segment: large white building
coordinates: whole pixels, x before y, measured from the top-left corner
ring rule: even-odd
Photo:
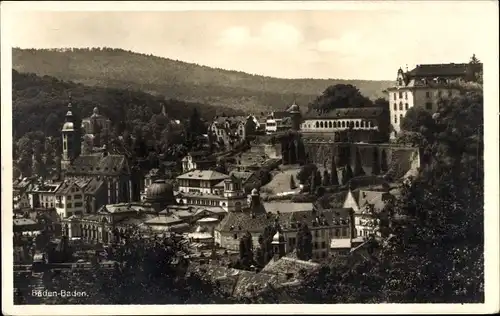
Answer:
[[[460,63],[461,64],[450,63],[448,64],[427,64],[417,65],[412,71],[404,71],[400,68],[397,73],[397,77],[394,86],[387,89],[389,104],[390,102],[391,132],[391,138],[395,138],[397,134],[401,131],[401,122],[410,108],[415,107],[423,108],[431,112],[436,112],[440,99],[447,98],[451,98],[460,95],[464,83],[468,81],[473,81],[475,77],[475,73],[482,70],[482,64]]]

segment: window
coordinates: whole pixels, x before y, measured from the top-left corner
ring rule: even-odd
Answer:
[[[83,203],[81,202],[77,202],[73,205],[76,207],[82,207]]]
[[[403,98],[403,93],[401,90],[399,93],[399,98],[403,99],[401,98]]]
[[[426,105],[426,109],[431,110],[432,110],[432,103],[431,102],[427,102]]]
[[[395,123],[399,122],[397,120],[397,115],[394,115],[394,123]]]
[[[322,252],[322,255],[321,253],[322,258],[326,258],[326,252]]]
[[[335,229],[335,237],[338,237],[339,235],[339,229]]]
[[[397,105],[395,102],[393,106],[394,110],[395,112],[397,109]]]
[[[397,93],[394,93],[394,100],[397,100]]]
[[[407,92],[404,92],[405,99],[407,100],[408,98],[408,96]]]
[[[316,128],[319,128],[319,122],[316,122],[315,125]]]
[[[400,122],[401,122],[403,118],[403,114],[400,114],[400,118],[399,116]]]
[[[400,87],[403,83],[401,78],[399,78],[398,81],[398,85],[400,85]]]
[[[399,104],[399,110],[403,110],[403,104],[401,101]]]
[[[408,103],[405,103],[405,110],[408,110],[409,108],[409,107]]]
[[[360,125],[363,129],[365,126],[365,122],[363,121],[361,121]]]
[[[239,238],[238,237],[237,234],[234,234],[233,237],[235,239]]]
[[[332,121],[329,121],[329,128],[332,128],[333,126],[333,125]]]
[[[67,217],[71,217],[73,214],[72,212],[67,212]]]
[[[317,230],[315,230],[314,236],[317,237],[319,237],[319,231]]]
[[[441,97],[442,95],[442,91],[438,91],[438,97]]]
[[[82,195],[76,195],[75,194],[74,199],[82,199]]]
[[[337,127],[337,123],[335,120],[333,123],[333,127],[336,128]]]
[[[72,208],[72,203],[68,203],[66,204],[67,208]]]
[[[315,241],[313,245],[314,249],[317,249],[318,247],[318,243],[316,242]]]
[[[68,200],[72,200],[72,196],[67,196],[66,199]]]
[[[430,93],[428,90],[426,93],[426,98],[430,98]]]
[[[325,249],[326,247],[326,242],[324,241],[321,243],[322,249]]]
[[[359,121],[356,121],[355,125],[357,128],[361,126],[359,126]]]
[[[323,128],[323,122],[320,122],[320,128]]]

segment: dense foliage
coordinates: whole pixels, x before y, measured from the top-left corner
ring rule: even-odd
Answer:
[[[303,224],[300,228],[297,234],[296,246],[297,258],[306,261],[312,259],[313,252],[312,239],[312,234],[307,225],[308,224]]]
[[[373,102],[368,98],[362,94],[358,88],[350,84],[336,84],[326,88],[321,95],[317,97],[315,101],[310,106],[310,110],[314,110],[321,113],[326,113],[334,109],[352,107],[364,107],[373,106]]]
[[[382,96],[382,91],[390,86],[390,81],[343,80],[339,79],[281,79],[248,74],[242,72],[222,70],[149,55],[135,53],[119,49],[99,48],[56,50],[42,50],[13,48],[13,68],[21,72],[31,72],[41,75],[53,76],[59,79],[77,82],[87,85],[140,90],[154,94],[166,95],[170,98],[184,101],[195,102],[233,108],[245,111],[251,109],[257,113],[270,110],[282,110],[296,100],[297,104],[308,104],[326,87],[337,84],[351,84],[356,86],[368,97],[373,99]]]

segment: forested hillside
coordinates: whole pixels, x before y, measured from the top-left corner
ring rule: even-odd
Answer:
[[[363,95],[373,100],[383,96],[383,90],[390,86],[391,81],[374,81],[330,79],[281,79],[248,74],[241,72],[224,70],[117,49],[99,48],[93,49],[48,50],[22,49],[14,48],[13,53],[13,68],[18,71],[54,76],[59,79],[94,86],[134,89],[154,94],[160,94],[172,99],[211,104],[217,106],[225,106],[250,112],[255,111],[280,110],[291,104],[295,100],[300,105],[305,105],[312,101],[329,86],[337,84],[351,84],[357,87]]]
[[[167,112],[171,118],[180,119],[188,119],[196,107],[202,118],[209,120],[215,115],[220,115],[224,113],[228,115],[239,115],[243,113],[227,108],[222,108],[196,103],[192,103],[169,99],[161,95],[153,96],[144,92],[119,89],[87,86],[70,82],[65,82],[50,76],[40,77],[34,74],[19,73],[13,70],[13,132],[14,138],[20,137],[29,132],[43,131],[47,136],[58,136],[66,113],[70,93],[73,104],[79,111],[83,117],[90,116],[93,108],[98,106],[102,114],[111,119],[115,128],[124,128],[123,124],[139,120],[146,122],[150,121],[153,115],[161,112],[161,103],[165,104]]]

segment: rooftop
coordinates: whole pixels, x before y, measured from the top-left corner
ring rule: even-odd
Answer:
[[[130,172],[126,158],[124,155],[114,155],[110,154],[106,155],[98,154],[93,155],[81,155],[77,158],[74,161],[68,169],[66,174],[95,174],[114,175],[127,174]]]
[[[195,170],[188,172],[177,177],[177,179],[184,179],[203,180],[222,180],[228,178],[229,176],[213,170]]]
[[[305,114],[305,119],[354,119],[361,118],[366,119],[373,118],[377,118],[383,113],[384,109],[380,107],[361,107],[357,108],[341,108],[330,111],[326,113],[323,113],[312,110]]]
[[[444,76],[462,76],[467,74],[469,63],[457,63],[459,64],[451,63],[447,64],[424,64],[418,65],[413,69],[406,74],[410,77],[421,77]]]
[[[261,271],[261,273],[266,273],[278,275],[291,273],[294,277],[298,276],[301,270],[310,271],[319,268],[319,264],[313,262],[300,260],[298,259],[287,257],[286,256],[276,260],[273,258]]]
[[[330,242],[330,248],[333,249],[341,249],[348,248],[350,249],[352,244],[350,238],[340,238],[336,239],[331,239]]]

